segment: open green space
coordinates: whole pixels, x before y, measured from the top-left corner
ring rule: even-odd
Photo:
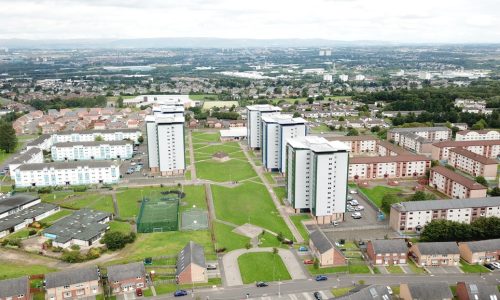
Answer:
[[[286,188],[284,187],[274,187],[273,189],[280,202],[280,203],[284,205],[284,202],[287,195],[286,194]]]
[[[277,175],[270,172],[265,172],[264,175],[267,180],[270,184],[274,184],[276,183],[273,177],[273,175]]]
[[[204,247],[205,254],[208,260],[216,258],[213,245],[211,241],[211,236],[209,231],[201,231],[178,231],[138,234],[135,242],[126,246],[121,252],[116,260],[107,262],[108,265],[119,263],[123,263],[143,260],[145,257],[153,257],[169,255],[177,255],[180,250],[190,241],[194,241]]]
[[[41,222],[45,223],[43,224],[51,225],[60,219],[73,213],[73,211],[62,209],[60,211],[42,220]]]
[[[462,260],[461,260],[460,264],[460,268],[463,272],[468,273],[488,273],[491,271],[482,265],[475,264],[469,264],[466,262]]]
[[[127,234],[131,232],[132,230],[130,223],[126,222],[118,221],[114,220],[109,223],[110,227],[110,231],[118,231]]]
[[[255,172],[247,161],[232,159],[225,162],[220,162],[211,160],[196,162],[196,166],[197,176],[199,178],[216,181],[216,182],[239,181],[257,176]]]
[[[205,101],[203,105],[203,109],[206,110],[208,110],[215,107],[225,107],[229,108],[233,106],[238,107],[239,105],[238,101]]]
[[[243,282],[246,284],[261,281],[268,281],[287,280],[291,278],[279,254],[275,254],[268,252],[262,252],[258,253],[246,253],[237,258]]]
[[[189,97],[189,99],[197,101],[202,100],[216,100],[218,99],[218,95],[216,94],[190,94]]]
[[[4,279],[20,277],[28,275],[43,274],[56,271],[55,269],[48,267],[44,265],[28,264],[24,264],[17,262],[16,263],[3,260],[0,260],[1,267],[0,270],[0,280]]]
[[[29,237],[29,231],[32,229],[30,228],[24,228],[14,233],[7,236],[6,238],[11,239],[16,239],[20,238],[21,239]]]
[[[114,212],[114,208],[112,199],[111,195],[93,194],[88,194],[83,197],[75,197],[74,199],[66,201],[60,204],[64,207],[75,209],[79,209],[86,208],[103,211],[107,212],[112,213]]]
[[[360,188],[360,189],[377,207],[381,207],[382,201],[383,196],[387,194],[397,194],[402,192],[402,190],[398,188],[392,188],[384,186],[376,186],[372,188]]]
[[[404,272],[400,266],[394,265],[389,265],[391,266],[386,266],[387,271],[392,274],[404,274]]]
[[[192,132],[192,136],[193,144],[196,143],[204,143],[215,142],[219,142],[220,138],[220,135],[218,131],[208,131],[202,132],[204,131],[200,132]]]
[[[290,218],[291,220],[294,224],[303,238],[306,243],[309,239],[309,234],[307,230],[303,224],[302,225],[302,221],[311,219],[310,215],[304,214],[300,215],[291,215]]]
[[[311,127],[311,132],[313,133],[330,132],[331,130],[328,126],[323,123],[322,123],[317,126]]]
[[[23,148],[26,141],[33,139],[37,137],[36,135],[19,135],[18,137],[17,135],[18,142],[13,152],[9,153],[4,152],[6,151],[0,150],[0,164],[2,164],[5,160],[14,155],[18,155],[19,151]]]
[[[246,245],[250,242],[250,238],[244,236],[233,232],[232,231],[234,228],[225,224],[217,222],[214,222],[214,227],[216,239],[216,247],[220,249],[225,248],[227,252],[237,249],[241,249],[246,247]]]
[[[202,147],[197,147],[194,152],[195,152],[195,159],[198,163],[198,161],[203,160],[212,159],[213,154],[219,152],[223,152],[227,154],[231,158],[237,158],[247,160],[243,152],[237,143],[230,142],[230,143],[217,144],[211,145],[206,145]]]
[[[253,224],[267,229],[276,233],[282,232],[286,238],[291,239],[292,235],[284,221],[278,212],[269,194],[264,185],[251,182],[246,182],[236,187],[229,188],[218,186],[212,186],[213,195],[217,218],[223,220],[239,225],[247,223]]]

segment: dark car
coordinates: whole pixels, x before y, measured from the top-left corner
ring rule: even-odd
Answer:
[[[495,266],[490,263],[488,263],[484,265],[485,267],[493,271],[494,270],[496,269]]]
[[[136,289],[136,296],[138,297],[142,297],[143,296],[143,292],[141,288],[137,288],[139,289]]]
[[[183,290],[178,290],[174,292],[174,297],[177,297],[184,296],[188,295],[187,291]]]
[[[314,292],[313,295],[316,300],[321,300],[323,299],[320,293],[318,292]]]
[[[319,275],[317,276],[316,276],[315,280],[318,281],[326,281],[328,278],[324,275]]]
[[[265,282],[264,282],[260,281],[262,282],[257,282],[256,285],[258,287],[266,287],[269,285]]]

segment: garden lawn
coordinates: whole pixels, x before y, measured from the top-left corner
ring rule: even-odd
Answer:
[[[404,272],[400,266],[392,265],[388,266],[386,266],[387,271],[392,274],[404,274]]]
[[[190,231],[184,232],[178,231],[138,234],[135,242],[126,246],[117,257],[119,259],[105,263],[108,265],[129,262],[140,261],[147,257],[155,257],[169,255],[177,255],[180,250],[185,247],[189,241],[193,241],[204,247],[207,260],[215,259],[216,257],[210,235],[209,231]]]
[[[367,274],[371,273],[369,268],[367,265],[355,264],[349,264],[348,269],[350,274]]]
[[[382,186],[375,186],[377,187],[369,188],[360,188],[360,189],[377,207],[381,207],[382,201],[383,196],[387,194],[396,194],[402,192],[402,190],[398,188],[393,188]]]
[[[291,278],[279,254],[275,254],[268,252],[261,252],[259,253],[247,253],[238,257],[238,263],[243,282],[245,284],[261,281],[268,281],[287,280]]]
[[[2,260],[0,263],[2,266],[0,269],[0,280],[11,278],[22,277],[22,276],[38,274],[43,274],[56,271],[55,269],[48,267],[44,265],[31,265],[27,264],[25,265],[18,262],[14,263]]]
[[[242,225],[248,223],[265,228],[276,233],[282,232],[287,239],[292,239],[292,235],[284,221],[278,212],[267,190],[263,185],[251,182],[246,182],[234,188],[229,188],[213,185],[212,189],[217,218],[226,221],[231,222],[238,225]]]
[[[214,222],[214,227],[217,244],[217,248],[221,249],[225,247],[227,252],[237,249],[243,249],[250,242],[250,238],[244,236],[233,232],[232,231],[234,228],[225,224],[217,222]]]
[[[460,263],[460,268],[463,272],[468,273],[488,273],[491,271],[485,267],[481,265],[475,265],[466,263],[468,262],[462,261]]]
[[[407,264],[411,271],[416,274],[426,274],[426,272],[424,268],[423,267],[419,267],[410,259],[408,259]]]
[[[301,215],[291,215],[290,218],[292,222],[293,222],[303,238],[306,243],[309,239],[309,234],[307,230],[301,221],[306,220],[310,220],[311,218],[309,215],[305,214]]]
[[[307,268],[311,275],[331,274],[332,273],[346,273],[348,272],[348,268],[347,266],[329,267],[315,269],[313,265],[308,265]]]

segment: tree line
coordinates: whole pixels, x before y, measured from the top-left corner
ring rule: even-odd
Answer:
[[[481,217],[470,223],[470,224],[447,220],[434,220],[425,226],[420,236],[420,241],[425,242],[438,242],[455,241],[459,242],[468,241],[492,239],[500,238],[500,218],[494,217]]]
[[[100,95],[95,97],[87,97],[68,99],[64,100],[58,97],[54,99],[45,101],[36,99],[28,102],[31,106],[38,110],[46,111],[49,109],[77,108],[82,107],[82,108],[99,107],[105,107],[107,103],[107,100],[105,96]]]

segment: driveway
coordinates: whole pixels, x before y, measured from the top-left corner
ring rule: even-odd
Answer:
[[[127,293],[119,295],[116,296],[116,299],[119,300],[131,300],[136,299],[135,293],[133,292],[129,293]]]
[[[238,257],[243,254],[247,253],[262,252],[272,252],[274,248],[252,248],[247,250],[245,249],[240,249],[232,251],[224,255],[222,259],[223,272],[225,280],[225,284],[228,286],[233,286],[244,285],[242,280],[238,263]],[[306,279],[307,277],[303,269],[300,261],[296,258],[291,250],[287,249],[282,249],[280,248],[278,253],[286,267],[292,279],[292,280],[299,279]]]
[[[426,267],[430,274],[436,274],[434,275],[440,274],[438,275],[449,274],[459,274],[463,273],[458,266],[429,266],[431,267]]]

